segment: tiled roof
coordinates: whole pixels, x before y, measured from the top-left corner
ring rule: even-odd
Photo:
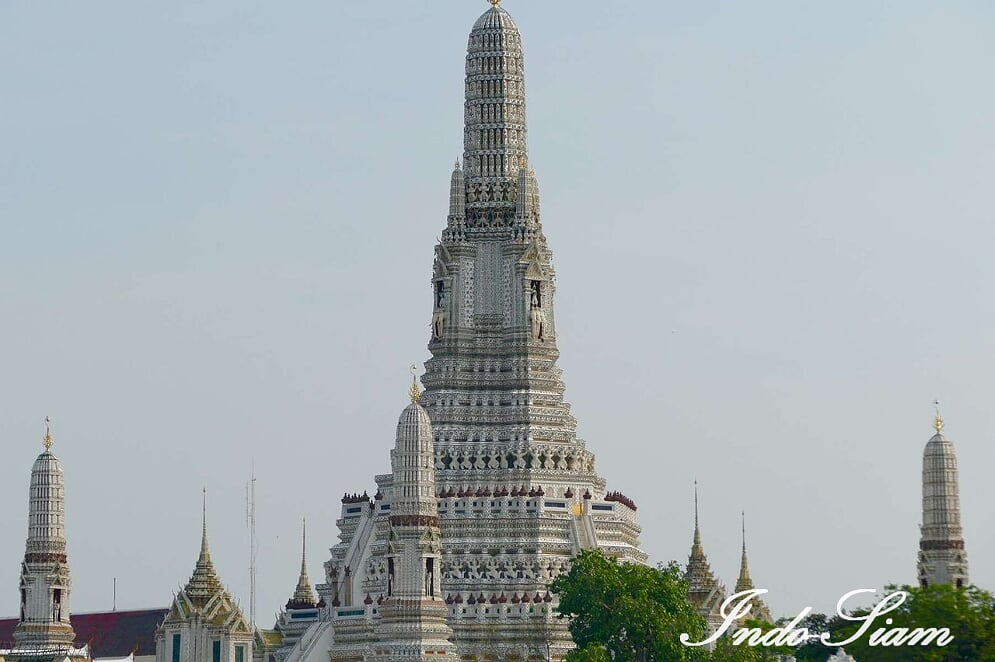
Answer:
[[[126,657],[134,651],[137,655],[153,655],[155,651],[155,631],[167,615],[168,609],[151,609],[147,610],[121,611],[96,613],[72,614],[70,618],[72,626],[76,634],[76,645],[91,643],[93,657]],[[18,620],[14,619],[0,619],[0,642],[12,643],[14,630]]]

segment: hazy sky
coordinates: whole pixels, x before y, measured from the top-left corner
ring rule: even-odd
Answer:
[[[995,310],[994,306],[995,114],[995,5],[989,2],[618,2],[505,0],[525,44],[531,159],[542,189],[543,219],[557,269],[557,326],[569,401],[602,475],[639,504],[644,547],[654,560],[687,559],[692,534],[692,480],[700,480],[703,539],[712,567],[731,588],[739,568],[739,510],[746,509],[752,575],[779,616],[809,605],[828,611],[846,590],[915,580],[922,452],[938,397],[959,457],[963,517],[972,581],[995,590],[995,528],[989,483],[995,462]],[[244,487],[254,460],[258,480],[259,624],[266,627],[292,592],[298,571],[300,518],[308,517],[310,577],[320,582],[344,491],[374,491],[373,475],[387,471],[397,415],[406,402],[409,364],[428,358],[433,246],[445,223],[451,165],[462,152],[463,70],[467,33],[487,3],[468,0],[135,3],[121,0],[96,3],[6,2],[0,13],[0,615],[16,615],[30,466],[39,452],[47,414],[66,473],[74,611],[110,610],[115,576],[119,608],[165,606],[193,569],[199,547],[201,487],[208,486],[210,543],[218,572],[248,609],[248,548]]]

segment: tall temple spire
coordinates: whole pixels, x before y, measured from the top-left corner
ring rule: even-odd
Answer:
[[[306,552],[306,518],[302,522],[302,553],[300,573],[293,597],[287,602],[286,609],[298,609],[313,608],[315,605],[315,598],[307,571]]]
[[[711,576],[711,571],[708,565],[708,561],[703,549],[702,540],[699,522],[698,499],[698,485],[695,479],[694,486],[694,529],[692,546],[689,558],[688,574],[703,577],[706,575]]]
[[[44,452],[38,456],[33,465],[30,478],[28,532],[20,580],[20,618],[14,633],[16,647],[21,649],[67,651],[73,646],[75,635],[71,625],[69,603],[71,580],[67,554],[67,541],[65,531],[65,492],[64,475],[60,462],[51,451],[53,443],[50,418],[45,418]]]
[[[935,411],[933,426],[935,433],[925,446],[923,457],[922,482],[922,522],[917,567],[919,581],[921,586],[948,584],[960,587],[968,584],[968,563],[960,517],[957,460],[953,445],[943,434],[944,422],[939,410],[939,401],[934,401]]]
[[[206,519],[207,502],[206,501],[206,486],[202,490],[202,537],[199,561],[202,562],[210,562],[210,555],[208,543],[208,537]]]
[[[745,532],[745,511],[741,512],[742,542],[741,565],[740,571],[735,588],[735,593],[739,593],[743,591],[753,590],[755,587],[749,571],[747,555]],[[751,602],[751,610],[743,619],[744,623],[746,619],[754,619],[769,622],[773,621],[770,611],[765,602],[758,597],[754,597]]]
[[[205,487],[202,491],[202,536],[199,555],[193,572],[184,590],[187,596],[191,598],[197,606],[203,606],[218,592],[223,589],[221,582],[218,577],[211,558],[208,541],[208,530],[206,520],[207,504]]]
[[[701,537],[699,523],[698,496],[698,488],[697,479],[694,482],[694,529],[692,551],[693,555],[696,548],[701,552]]]
[[[528,153],[522,37],[511,15],[495,2],[474,23],[467,42],[462,160],[451,171],[445,226],[435,247],[430,286],[431,307],[428,361],[421,379],[424,389],[406,416],[428,412],[431,451],[416,460],[433,469],[434,488],[425,503],[425,517],[438,518],[447,564],[436,567],[443,594],[453,601],[450,622],[460,657],[482,659],[513,650],[524,659],[540,656],[561,659],[574,647],[565,622],[555,619],[556,596],[548,592],[549,584],[570,567],[567,551],[601,547],[625,562],[645,563],[648,557],[639,547],[640,528],[634,502],[619,491],[608,491],[606,480],[596,473],[594,454],[577,435],[577,424],[566,401],[557,345],[555,268],[540,217],[539,188]],[[393,557],[382,518],[390,517],[391,532],[401,532],[394,519],[416,505],[407,502],[405,490],[429,490],[403,482],[409,470],[398,466],[392,476],[377,476],[378,492],[372,505],[357,494],[344,496],[340,539],[318,591],[328,604],[358,607],[352,596],[369,595],[374,600],[396,589],[388,566]]]
[[[742,540],[741,563],[740,571],[735,588],[736,593],[754,588],[754,584],[749,572],[745,532],[745,511],[741,512],[742,524]]]
[[[156,632],[156,648],[159,659],[183,660],[187,662],[209,662],[220,658],[215,651],[232,651],[234,655],[226,653],[221,659],[250,660],[252,656],[253,630],[240,608],[223,585],[212,562],[208,542],[206,486],[202,491],[202,531],[200,551],[193,573],[186,585],[175,594],[169,611]]]
[[[720,613],[720,607],[725,597],[725,587],[715,576],[710,566],[703,548],[699,523],[698,502],[698,488],[696,480],[694,486],[694,497],[695,525],[692,545],[685,574],[685,579],[688,583],[688,597],[698,612],[708,623],[710,628],[716,628],[723,620]]]

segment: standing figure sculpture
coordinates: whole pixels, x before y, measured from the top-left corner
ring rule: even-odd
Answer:
[[[531,329],[533,338],[539,340],[544,340],[544,332],[545,318],[541,306],[538,282],[533,281],[531,294],[530,309],[530,313]]]

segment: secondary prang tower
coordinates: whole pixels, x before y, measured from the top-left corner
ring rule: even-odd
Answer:
[[[957,459],[951,441],[943,435],[944,422],[937,408],[934,424],[935,433],[927,443],[923,454],[922,487],[922,502],[923,516],[917,566],[919,583],[923,587],[941,584],[950,584],[959,588],[968,584],[968,563],[960,517]]]
[[[20,581],[20,618],[14,633],[15,651],[44,651],[48,654],[75,657],[73,646],[75,635],[70,622],[69,600],[71,584],[65,529],[65,487],[63,470],[58,459],[52,452],[53,439],[46,419],[45,450],[35,461],[31,471],[28,533]]]

